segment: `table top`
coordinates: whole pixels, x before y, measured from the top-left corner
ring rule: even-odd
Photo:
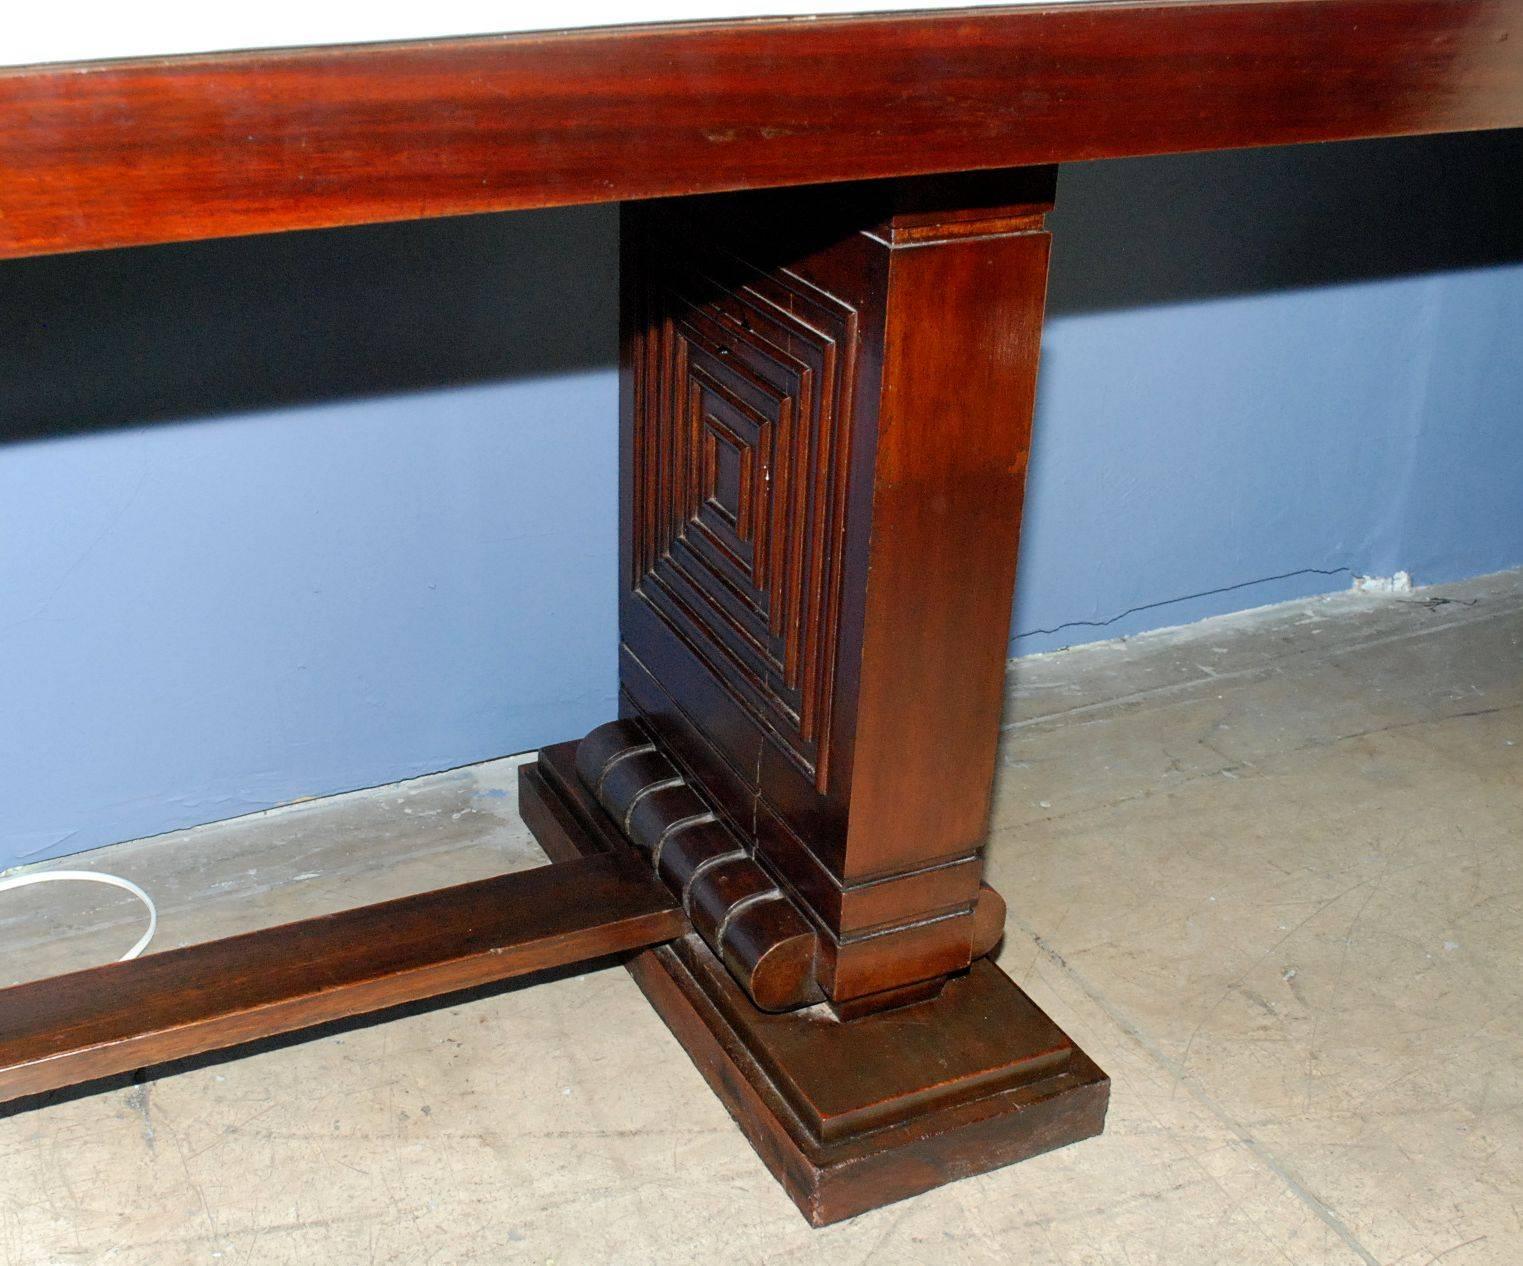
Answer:
[[[808,0],[816,16],[592,29],[0,68],[0,257],[481,212],[1260,145],[1523,126],[1523,0],[1078,0],[833,17]],[[268,33],[202,24],[175,37],[190,42],[297,37],[270,5]],[[50,56],[128,47],[101,31],[48,45]],[[613,7],[593,0],[562,0],[556,18],[595,21]],[[427,8],[433,30],[486,7],[441,0]],[[646,16],[700,0],[642,0],[620,16]],[[164,30],[134,36],[164,51]],[[337,24],[330,35],[353,40],[361,28]]]
[[[553,4],[490,0],[431,0],[425,4],[376,4],[371,0],[342,0],[326,3],[309,0],[270,0],[248,5],[202,4],[142,0],[133,4],[108,3],[29,6],[7,17],[0,47],[0,66],[445,38],[667,23],[781,17],[800,19],[847,14],[945,10],[950,8],[1008,6],[1012,0],[820,0],[558,0]]]

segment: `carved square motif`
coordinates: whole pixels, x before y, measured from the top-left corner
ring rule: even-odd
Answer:
[[[856,313],[849,305],[784,269],[764,273],[728,259],[673,270],[651,299],[652,319],[637,352],[648,366],[635,412],[634,593],[654,610],[822,790],[838,619]]]
[[[706,507],[710,507],[744,540],[749,540],[749,519],[752,496],[751,482],[754,467],[753,450],[728,431],[712,414],[705,417],[703,485]]]

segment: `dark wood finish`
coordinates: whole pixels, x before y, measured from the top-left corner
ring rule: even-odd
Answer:
[[[761,1157],[812,1226],[826,1225],[969,1176],[1001,1167],[1102,1133],[1109,1096],[1109,1080],[998,968],[985,960],[949,984],[935,1000],[841,1024],[804,1012],[775,1017],[724,1006],[738,991],[691,937],[637,956],[629,970]],[[798,1102],[838,1131],[825,1140],[799,1113]],[[885,1124],[858,1132],[841,1126],[842,1119],[874,1120],[881,1109]],[[773,1067],[820,1075],[801,1083],[776,1076]],[[929,1089],[949,1073],[948,1099],[944,1102]]]
[[[1523,125],[1523,0],[1206,0],[1196,3],[1082,3],[933,14],[689,25],[0,71],[0,257],[581,202],[717,195],[627,208],[623,340],[621,721],[522,770],[522,812],[557,865],[0,991],[0,1101],[568,962],[649,946],[630,970],[775,1174],[817,1226],[1099,1132],[1109,1094],[1105,1075],[986,959],[1003,930],[1004,902],[979,880],[1043,299],[1054,161]]]
[[[605,724],[574,746],[578,782],[619,827],[621,838],[647,857],[655,871],[681,901],[697,933],[727,965],[755,1005],[767,1011],[787,1010],[821,1000],[814,973],[819,941],[814,930],[745,847],[635,722],[621,721]],[[535,807],[530,812],[553,814],[550,806]]]
[[[1153,153],[1523,125],[1523,0],[1208,0],[1202,3],[1083,3],[909,15],[699,24],[16,69],[0,73],[0,257],[452,214]]]
[[[755,1007],[698,935],[690,935],[632,959],[629,970],[768,1166],[812,1224],[819,1226],[1100,1133],[1110,1093],[1108,1079],[995,965],[983,960],[947,982],[932,999],[840,1023],[819,1008],[771,1015]],[[527,819],[557,823],[561,846],[589,856],[628,848],[625,837],[576,773],[574,743],[543,750],[537,767],[526,767],[521,792]]]
[[[1003,939],[1007,912],[1007,906],[1003,897],[989,885],[983,884],[974,905],[973,918],[974,925],[972,954],[976,958],[992,954],[997,950]]]
[[[688,931],[681,909],[645,866],[623,855],[605,854],[443,889],[0,990],[0,1101],[5,1101],[395,1005],[667,941]]]
[[[999,711],[1048,259],[1043,217],[1052,203],[1053,168],[632,204],[624,214],[621,680],[627,708],[643,725],[612,741],[629,749],[621,764],[606,765],[607,732],[595,732],[584,748],[584,778],[617,820],[622,796],[681,771],[729,830],[798,902],[820,930],[817,979],[832,1004],[858,1012],[934,990],[987,945],[992,911],[974,919]]]
[[[632,962],[636,979],[802,1212],[817,1226],[1099,1132],[1109,1095],[1106,1076],[986,958],[1003,933],[1004,901],[978,879],[993,760],[1046,279],[1051,167],[630,205],[624,211],[621,329],[621,685],[625,718],[548,750],[522,775],[521,802],[552,853],[643,853],[684,904],[695,931]],[[772,940],[807,952],[780,955],[791,1010],[758,1006],[758,954],[739,953],[730,933],[746,915],[798,906],[817,933]],[[798,1007],[811,976],[830,1006]]]

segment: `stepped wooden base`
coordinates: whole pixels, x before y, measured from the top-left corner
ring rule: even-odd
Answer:
[[[698,936],[690,935],[636,956],[629,970],[760,1155],[812,1225],[823,1225],[1098,1134],[1103,1127],[1110,1086],[1105,1074],[992,962],[980,960],[932,1000],[842,1023],[818,1007],[776,1015],[758,1011]],[[520,794],[524,817],[553,858],[627,848],[616,825],[582,789],[574,773],[574,743],[544,750],[537,765],[524,767]]]
[[[813,1226],[821,1226],[1096,1135],[1102,1131],[1109,1094],[1109,1080],[995,965],[983,959],[932,1001],[842,1024],[810,1013],[767,1015],[750,1006],[701,944],[692,938],[640,954],[629,966],[632,974],[759,1154]]]

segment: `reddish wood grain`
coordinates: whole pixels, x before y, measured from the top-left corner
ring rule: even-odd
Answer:
[[[804,1013],[767,1017],[736,1004],[735,989],[692,937],[635,956],[629,971],[762,1159],[812,1225],[826,1225],[928,1190],[944,1183],[1020,1161],[1101,1133],[1109,1100],[1109,1079],[993,963],[981,962],[934,1001],[844,1024],[825,1023]]]
[[[17,69],[0,74],[0,257],[505,209],[1139,154],[1523,125],[1523,0],[1208,0],[1198,3],[1101,3],[837,19],[706,24]]]
[[[645,202],[624,209],[621,684],[646,739],[657,739],[725,819],[717,848],[736,835],[823,930],[814,966],[821,987],[838,1012],[905,1003],[904,990],[967,968],[975,938],[973,914],[993,769],[1049,253],[1042,219],[1052,202],[1055,168],[1041,167]],[[651,752],[616,768],[636,785],[670,773],[667,755]],[[700,454],[730,448],[739,477],[726,482]],[[751,481],[749,517],[741,515],[743,481]]]
[[[656,944],[687,932],[687,922],[675,900],[636,860],[605,854],[430,892],[0,990],[0,1102],[370,1011],[566,964]]]
[[[1109,1078],[993,963],[980,960],[932,999],[838,1023],[816,1008],[771,1015],[758,1010],[696,933],[635,956],[627,967],[762,1159],[813,1225],[822,1225],[1100,1133],[1109,1099]],[[576,774],[576,743],[541,750],[538,762],[521,769],[521,798],[539,839],[560,856],[636,856],[618,824],[597,803]]]

